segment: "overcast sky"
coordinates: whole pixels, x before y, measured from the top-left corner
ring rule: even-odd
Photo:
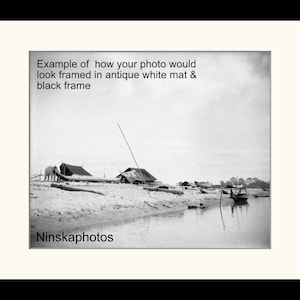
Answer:
[[[119,123],[134,153],[140,167],[145,168],[153,175],[165,183],[175,183],[179,181],[209,181],[215,183],[236,176],[245,178],[256,177],[266,180],[270,180],[270,52],[265,52],[31,52],[30,59],[30,140],[31,174],[37,174],[51,164],[59,166],[62,162],[77,165],[82,165],[87,171],[96,176],[114,177],[128,167],[136,167],[117,125]],[[86,60],[111,61],[181,61],[196,60],[196,79],[114,80],[89,80],[92,86],[90,90],[78,91],[68,90],[37,90],[36,85],[37,59],[49,61],[73,60],[79,62]],[[140,71],[136,68],[122,71]],[[168,68],[156,70],[168,72]],[[104,72],[108,69],[97,69]]]

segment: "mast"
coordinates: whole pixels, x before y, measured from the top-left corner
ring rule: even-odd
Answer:
[[[132,150],[131,149],[131,148],[122,130],[119,124],[117,122],[117,125],[127,145],[129,149],[135,163],[138,169],[143,182],[145,185],[145,181],[139,166],[136,160]]]

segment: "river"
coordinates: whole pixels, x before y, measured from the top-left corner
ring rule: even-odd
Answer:
[[[270,198],[250,198],[246,204],[242,205],[233,205],[220,208],[198,209],[189,209],[179,212],[140,218],[135,220],[120,222],[108,226],[97,225],[72,232],[72,234],[85,234],[91,236],[95,239],[96,235],[104,235],[100,238],[107,241],[89,241],[74,243],[76,242],[48,242],[36,243],[33,247],[42,248],[111,248],[182,248],[207,248],[211,249],[238,248],[254,249],[252,248],[268,249],[272,246],[270,245],[271,223],[271,215]],[[113,241],[109,242],[107,237],[109,234],[113,236]]]

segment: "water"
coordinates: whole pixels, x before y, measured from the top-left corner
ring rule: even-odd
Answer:
[[[270,248],[270,217],[271,213],[270,204],[270,198],[250,198],[246,204],[242,205],[235,205],[223,207],[221,211],[219,207],[206,209],[194,209],[184,210],[180,212],[141,218],[108,226],[98,225],[71,233],[76,234],[82,234],[97,235],[97,233],[106,235],[110,234],[114,236],[112,242],[79,242],[76,246],[75,242],[38,243],[33,247],[60,248],[217,248],[221,249],[226,248]],[[103,240],[106,236],[102,236]]]

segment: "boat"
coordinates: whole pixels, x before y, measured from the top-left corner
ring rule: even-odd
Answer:
[[[181,190],[174,189],[170,189],[165,187],[145,187],[142,189],[150,191],[163,192],[175,194],[180,195],[184,194],[185,193]]]
[[[235,191],[232,190],[234,189],[231,189],[230,194],[230,198],[234,200],[235,203],[243,202],[247,201],[249,195],[247,191],[246,187],[240,187],[242,188],[235,189]]]
[[[200,193],[205,194],[216,194],[217,192],[217,190],[215,189],[206,189],[200,188]]]
[[[188,209],[204,209],[205,207],[203,203],[200,203],[200,205],[188,205]]]
[[[234,188],[232,187],[230,191],[230,198],[234,200],[235,203],[246,202],[248,199],[249,195],[247,189],[245,185],[241,184],[237,184],[239,183],[237,176],[236,181],[236,183]]]
[[[256,198],[265,197],[270,197],[270,194],[254,194],[253,196]]]
[[[64,175],[58,172],[55,172],[56,176],[61,180],[64,181],[73,182],[71,181],[78,182],[85,182],[104,183],[120,183],[120,179],[118,178],[103,178],[91,176],[81,175],[74,175],[70,176]]]

